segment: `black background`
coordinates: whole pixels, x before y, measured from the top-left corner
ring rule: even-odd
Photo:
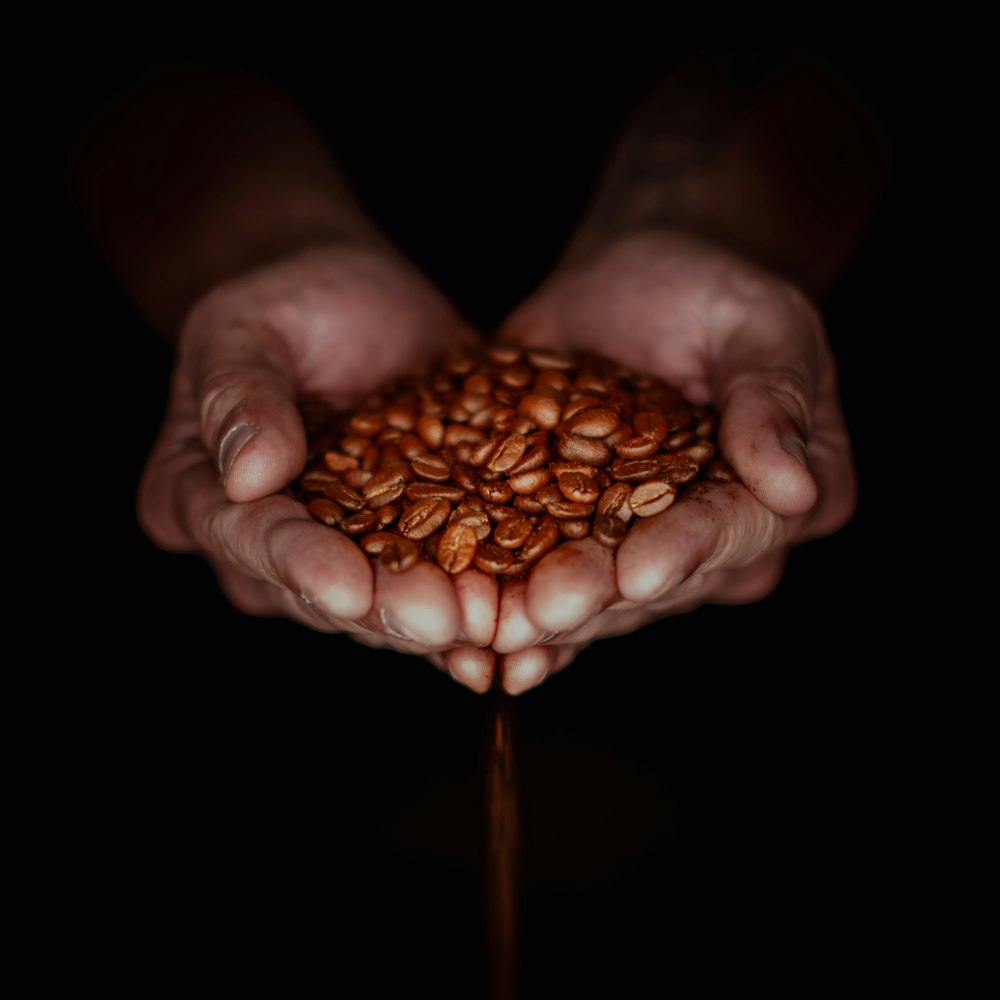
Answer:
[[[250,619],[230,608],[201,561],[155,550],[134,523],[135,481],[162,414],[170,352],[140,320],[61,201],[56,243],[65,281],[50,305],[66,346],[52,390],[62,397],[57,465],[86,484],[56,545],[57,583],[49,582],[51,635],[77,650],[37,676],[35,758],[52,762],[35,802],[58,907],[43,918],[67,933],[69,957],[87,980],[214,986],[265,982],[286,996],[306,971],[331,990],[357,979],[365,996],[424,984],[441,998],[488,995],[482,888],[484,742],[495,700],[468,692],[422,660],[375,651],[286,622]],[[703,609],[591,647],[565,671],[513,702],[525,845],[521,996],[642,995],[699,986],[699,994],[740,984],[801,997],[816,982],[848,990],[863,976],[933,975],[940,956],[922,937],[942,875],[917,861],[927,849],[924,802],[941,802],[944,782],[934,763],[943,736],[921,707],[933,680],[912,667],[920,578],[905,538],[913,526],[888,499],[899,476],[885,455],[911,428],[915,385],[908,329],[927,313],[915,303],[910,114],[928,82],[883,38],[838,46],[817,36],[795,41],[832,59],[881,119],[895,153],[893,177],[859,251],[823,307],[855,446],[861,488],[858,514],[843,531],[795,550],[778,591],[755,606]],[[680,54],[713,38],[662,39],[645,30],[593,28],[582,40],[526,44],[519,32],[454,41],[332,33],[329,53],[227,41],[80,50],[63,61],[52,115],[65,157],[80,126],[146,64],[166,59],[237,64],[275,78],[338,136],[339,150],[372,214],[480,327],[490,329],[546,274],[581,209],[622,116]],[[739,44],[763,65],[785,46]]]

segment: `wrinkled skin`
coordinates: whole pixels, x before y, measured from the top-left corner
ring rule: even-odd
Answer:
[[[517,695],[566,665],[589,643],[710,602],[750,602],[767,595],[778,583],[790,547],[839,529],[854,512],[856,484],[850,446],[838,399],[834,362],[817,312],[795,288],[730,253],[680,234],[654,231],[625,238],[558,272],[510,317],[499,333],[500,340],[562,349],[590,349],[661,376],[695,402],[711,402],[721,410],[719,446],[746,484],[710,483],[658,515],[637,523],[615,553],[588,539],[564,543],[541,560],[527,581],[502,583],[472,568],[452,579],[437,566],[423,561],[402,575],[372,564],[351,539],[312,520],[303,506],[283,493],[305,461],[305,438],[295,398],[317,394],[346,409],[382,382],[451,344],[475,337],[439,292],[393,253],[338,244],[313,248],[223,283],[196,303],[181,331],[167,414],[139,485],[138,518],[153,541],[167,550],[199,553],[210,562],[227,597],[246,614],[289,617],[315,629],[350,633],[361,642],[421,655],[475,691],[487,691],[498,669],[507,691]]]

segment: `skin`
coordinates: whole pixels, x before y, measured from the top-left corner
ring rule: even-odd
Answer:
[[[585,217],[551,276],[496,332],[500,341],[565,349],[588,348],[660,375],[694,401],[712,403],[722,412],[718,443],[742,482],[708,484],[635,526],[614,554],[590,539],[564,543],[542,559],[527,581],[502,583],[472,568],[454,578],[427,561],[396,575],[369,561],[349,538],[318,523],[284,491],[305,462],[305,434],[294,403],[305,395],[348,408],[386,379],[448,346],[478,338],[444,296],[365,216],[327,147],[297,109],[265,83],[225,74],[160,76],[138,86],[86,137],[73,164],[74,194],[82,220],[144,315],[174,346],[176,360],[167,412],[139,484],[136,514],[151,540],[168,551],[196,553],[209,562],[230,602],[250,615],[289,617],[317,630],[350,633],[357,641],[424,657],[475,692],[487,691],[498,674],[507,692],[520,695],[570,663],[585,645],[702,604],[757,601],[777,586],[790,548],[839,529],[852,516],[857,494],[851,450],[837,395],[837,371],[817,304],[856,244],[879,185],[878,145],[863,117],[823,70],[791,66],[772,82],[772,101],[718,100],[729,84],[712,59],[678,67],[625,131]],[[797,112],[824,121],[823,144],[860,153],[834,159],[810,132],[801,148],[795,129],[775,128]],[[689,141],[678,123],[677,107],[695,104],[703,93],[710,136]],[[134,147],[160,164],[157,185],[128,184]],[[199,145],[223,122],[228,143]]]

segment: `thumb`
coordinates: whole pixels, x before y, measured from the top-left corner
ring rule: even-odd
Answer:
[[[234,502],[252,501],[279,492],[301,472],[306,460],[306,437],[296,402],[295,368],[290,350],[278,332],[266,326],[234,322],[209,327],[203,321],[194,323],[181,355],[198,404],[202,440],[216,464],[227,497]]]
[[[718,437],[719,448],[746,487],[771,510],[779,515],[794,516],[806,513],[816,504],[819,494],[817,483],[809,467],[809,440],[822,370],[833,362],[823,348],[822,329],[811,311],[791,310],[778,317],[768,310],[748,316],[745,325],[727,346],[725,360],[716,373],[715,394],[720,410]]]

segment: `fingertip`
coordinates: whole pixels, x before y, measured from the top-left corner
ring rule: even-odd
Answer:
[[[331,618],[353,621],[361,620],[370,613],[374,599],[374,578],[368,558],[353,541],[346,536],[305,517],[286,520],[274,530],[272,544],[276,567],[289,588]]]
[[[401,573],[392,572],[380,563],[376,564],[374,604],[378,610],[379,621],[390,634],[431,647],[449,646],[455,644],[461,624],[461,611],[452,581],[439,567],[425,560],[419,560],[416,564]]]
[[[529,619],[546,632],[568,632],[578,627],[618,598],[613,551],[589,538],[563,544],[542,559],[529,578],[525,595],[525,606]]]
[[[549,674],[552,660],[550,650],[541,646],[537,646],[509,654],[502,657],[500,666],[504,690],[511,695],[519,695],[541,684]]]
[[[228,498],[235,502],[245,502],[276,493],[286,486],[301,472],[306,460],[307,449],[305,435],[297,409],[286,400],[273,399],[265,403],[261,401],[251,409],[242,409],[228,418],[219,436],[218,463],[221,478]]]
[[[453,679],[476,693],[485,694],[492,685],[496,664],[496,654],[493,650],[471,647],[460,647],[449,651],[444,656],[448,673]]]

